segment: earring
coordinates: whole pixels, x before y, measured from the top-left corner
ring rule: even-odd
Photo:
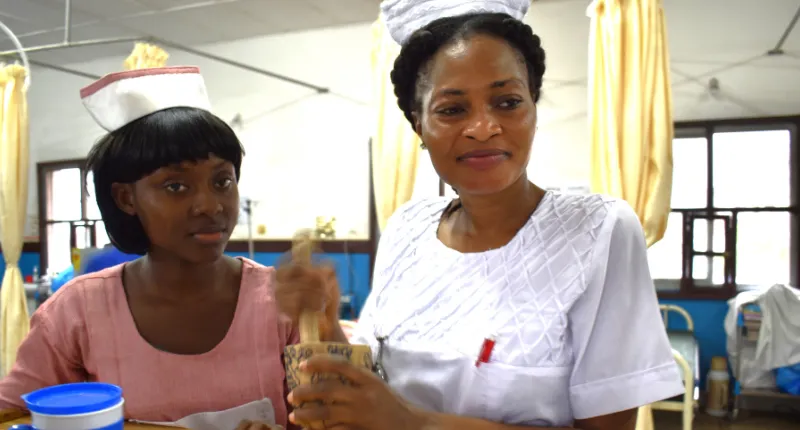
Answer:
[[[427,148],[426,144],[423,142],[421,143],[420,144],[420,148],[424,150],[428,149]]]

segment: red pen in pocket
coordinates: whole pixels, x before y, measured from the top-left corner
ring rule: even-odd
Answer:
[[[479,367],[481,363],[489,363],[495,343],[495,336],[490,336],[485,338],[482,345],[478,358],[474,366]]]

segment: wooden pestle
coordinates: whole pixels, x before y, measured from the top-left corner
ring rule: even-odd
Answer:
[[[299,318],[300,343],[317,343],[320,341],[319,328],[319,316],[317,312],[311,311],[303,311]],[[310,266],[312,263],[312,259],[314,244],[310,235],[298,235],[293,244],[291,253],[293,262],[297,264]]]
[[[313,355],[335,355],[345,359],[355,366],[368,370],[373,370],[372,354],[369,345],[351,345],[347,343],[336,343],[320,342],[319,325],[320,310],[308,310],[301,313],[299,320],[300,344],[286,345],[284,357],[284,363],[286,371],[286,379],[289,390],[293,390],[297,387],[304,384],[314,384],[326,381],[332,382],[336,381],[341,382],[340,376],[336,375],[318,373],[312,374],[300,370],[298,365]],[[294,237],[291,253],[292,264],[309,266],[313,264],[312,255],[316,247],[314,240],[310,234],[299,234]],[[298,423],[306,430],[322,430],[327,428],[325,421],[319,421]],[[323,401],[312,401],[312,403],[321,404]],[[297,407],[302,408],[303,404]]]

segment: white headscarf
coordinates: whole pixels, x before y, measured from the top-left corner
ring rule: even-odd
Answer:
[[[473,13],[505,13],[519,20],[523,19],[529,8],[530,0],[385,0],[380,4],[383,18],[394,40],[402,46],[415,31],[440,18]]]

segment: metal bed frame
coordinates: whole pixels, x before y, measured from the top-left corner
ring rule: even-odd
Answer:
[[[776,400],[793,401],[791,402],[800,401],[800,397],[778,391],[778,389],[748,388],[743,386],[738,378],[733,379],[733,402],[730,418],[734,420],[739,417],[740,411],[742,407],[743,399],[749,397],[766,398]],[[736,309],[737,316],[736,333],[736,343],[735,348],[737,352],[736,375],[742,376],[743,364],[743,351],[748,343],[752,345],[756,342],[746,339],[748,328],[746,327],[743,315],[744,308],[755,303],[745,303]]]

